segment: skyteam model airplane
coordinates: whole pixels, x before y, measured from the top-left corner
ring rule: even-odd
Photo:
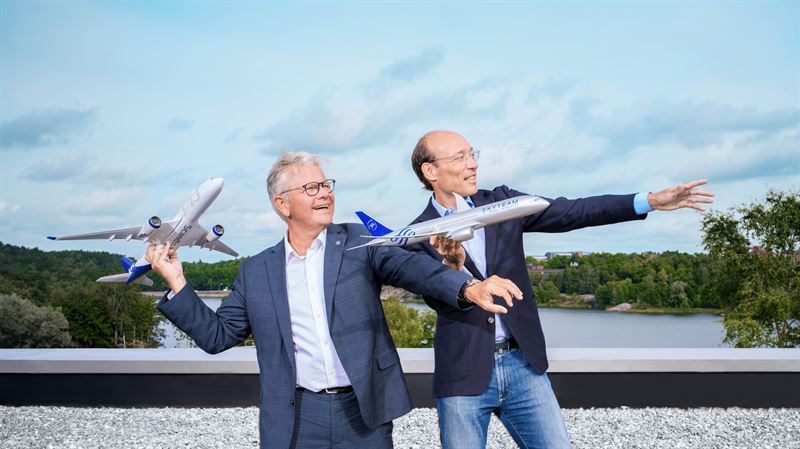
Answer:
[[[391,230],[361,211],[357,211],[356,214],[372,235],[363,237],[371,239],[368,243],[351,248],[351,250],[365,246],[404,246],[427,240],[432,236],[440,235],[461,242],[473,238],[474,231],[488,225],[533,214],[544,210],[551,205],[548,201],[536,196],[529,195],[519,196],[473,208],[468,205],[464,198],[457,194],[453,194],[457,203],[457,212],[447,216],[429,220],[405,227],[397,231]]]
[[[218,239],[224,234],[224,227],[218,224],[208,231],[197,221],[222,191],[224,183],[222,178],[215,177],[206,181],[193,191],[189,199],[172,220],[164,222],[157,216],[152,217],[142,226],[90,233],[61,236],[47,236],[52,240],[73,240],[106,239],[110,241],[115,239],[142,240],[147,243],[163,244],[169,242],[174,249],[183,246],[198,246],[237,257],[239,254]],[[96,282],[114,282],[137,283],[149,286],[153,286],[153,281],[145,275],[152,269],[144,256],[135,262],[125,257],[121,257],[121,263],[126,272],[99,278]]]

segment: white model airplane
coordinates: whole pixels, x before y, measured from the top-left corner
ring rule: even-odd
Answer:
[[[47,236],[51,240],[73,240],[106,239],[110,241],[115,239],[142,240],[147,243],[163,244],[169,242],[174,249],[183,246],[198,246],[237,257],[239,254],[218,239],[224,234],[224,228],[217,223],[209,232],[197,221],[220,193],[224,184],[223,178],[215,177],[206,181],[193,191],[189,199],[172,220],[164,222],[157,216],[153,216],[142,226],[90,233],[61,236]],[[126,272],[99,278],[96,282],[114,282],[137,283],[149,286],[153,286],[153,281],[145,275],[152,269],[144,256],[135,262],[125,257],[121,258],[121,263]]]
[[[454,193],[457,204],[457,212],[447,216],[429,220],[405,227],[397,231],[391,230],[361,211],[357,211],[356,214],[372,235],[363,237],[371,239],[368,243],[351,248],[351,250],[365,246],[403,246],[427,240],[432,236],[439,235],[461,242],[473,238],[474,231],[488,225],[533,214],[544,210],[551,205],[548,201],[539,197],[530,195],[519,196],[473,208],[469,206],[463,197]]]

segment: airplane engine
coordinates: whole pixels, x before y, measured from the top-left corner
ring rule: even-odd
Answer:
[[[140,236],[145,236],[150,235],[154,231],[160,228],[162,222],[160,218],[156,216],[152,216],[148,221],[142,228],[139,233]]]
[[[473,228],[463,228],[465,229],[460,229],[450,233],[447,237],[455,241],[462,242],[473,238]]]
[[[217,224],[211,228],[211,231],[209,231],[206,237],[207,242],[212,242],[220,238],[224,233],[224,229],[222,225]]]

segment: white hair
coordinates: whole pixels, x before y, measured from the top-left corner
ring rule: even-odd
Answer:
[[[270,170],[267,176],[267,187],[271,205],[275,211],[281,218],[286,219],[276,208],[274,202],[274,197],[285,191],[290,187],[286,185],[286,174],[289,169],[295,166],[316,166],[321,168],[321,160],[320,156],[306,152],[288,152],[284,151],[277,159]]]

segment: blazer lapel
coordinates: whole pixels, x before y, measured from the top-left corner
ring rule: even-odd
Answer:
[[[271,248],[266,261],[266,266],[269,282],[270,296],[276,312],[280,332],[293,372],[296,373],[294,350],[291,327],[291,319],[286,288],[286,272],[285,249],[284,239]]]
[[[497,242],[498,238],[497,233],[497,225],[489,225],[484,227],[485,246],[486,268],[487,276],[491,276],[494,272],[495,258],[497,247]],[[476,208],[492,202],[492,198],[487,198],[486,195],[482,190],[472,197]]]
[[[327,233],[324,260],[324,292],[327,316],[329,326],[332,321],[333,313],[333,299],[337,281],[342,261],[344,247],[347,240],[347,235],[344,228],[340,225],[336,224],[332,224],[327,228]]]

